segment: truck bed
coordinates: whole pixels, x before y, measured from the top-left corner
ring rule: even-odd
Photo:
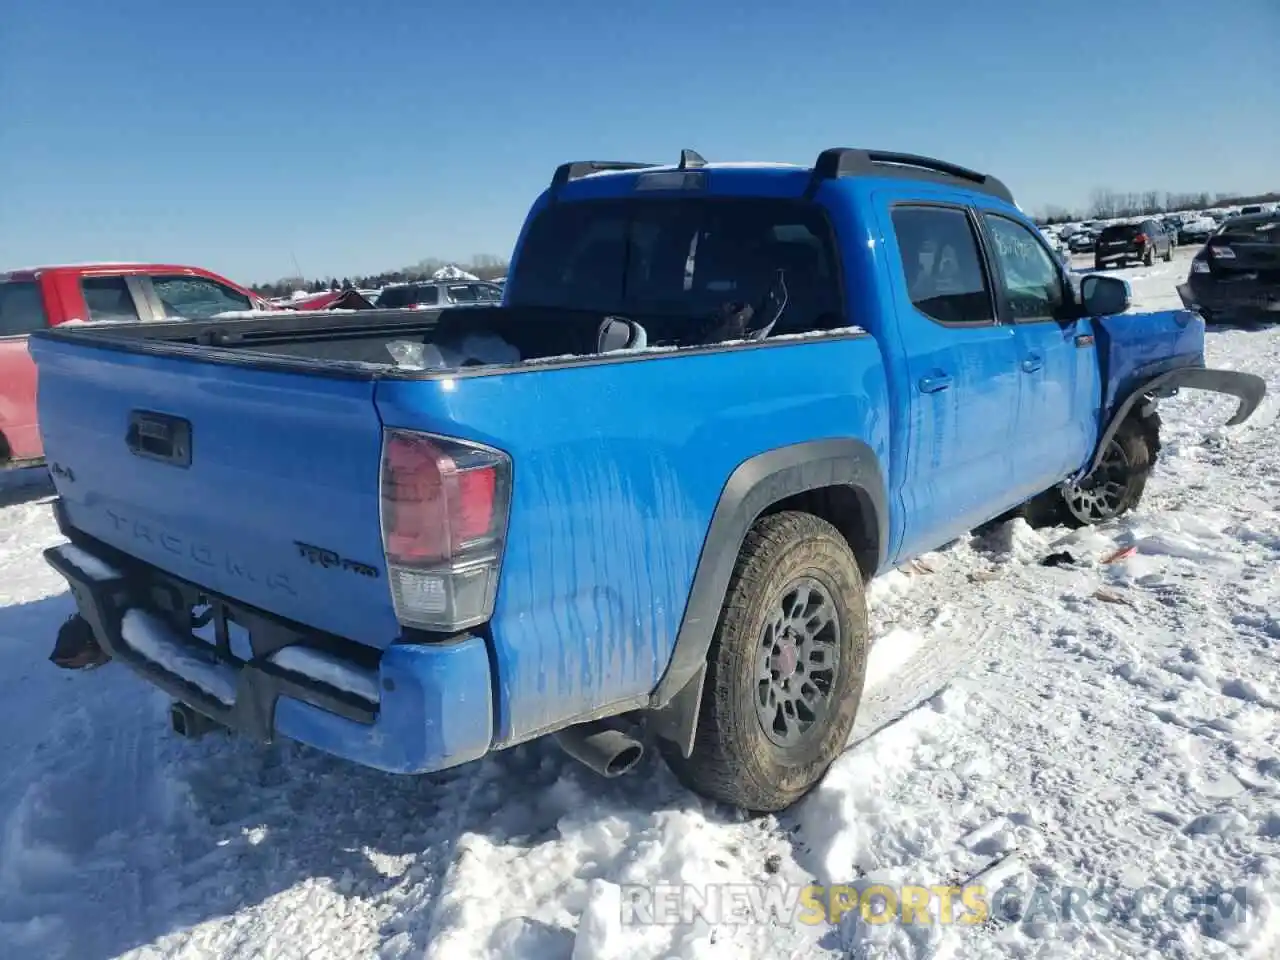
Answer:
[[[380,375],[413,378],[437,376],[438,371],[397,368],[386,345],[398,340],[432,343],[457,342],[470,335],[495,335],[516,348],[522,363],[555,361],[558,366],[605,360],[596,351],[597,330],[603,317],[598,312],[528,307],[464,307],[429,310],[376,310],[356,314],[296,313],[202,322],[123,324],[108,328],[64,327],[41,336],[144,354],[191,357],[206,361],[288,370],[306,370],[363,379]],[[648,330],[650,351],[696,348],[723,349],[727,344],[698,344],[696,334],[701,324],[690,319],[650,316],[632,316]],[[763,343],[737,344],[741,346],[766,346],[795,337],[780,336]],[[817,332],[813,335],[854,333],[854,328]],[[631,352],[607,359],[635,358]]]

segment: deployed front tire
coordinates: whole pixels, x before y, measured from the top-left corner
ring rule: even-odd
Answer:
[[[1108,445],[1096,469],[1076,484],[1066,486],[1060,493],[1063,506],[1062,518],[1068,525],[1076,527],[1101,523],[1120,516],[1134,508],[1141,499],[1158,450],[1158,421],[1153,417],[1144,420],[1132,417],[1123,422]]]
[[[819,780],[848,741],[862,693],[869,645],[865,595],[860,571],[847,542],[831,524],[808,513],[787,511],[760,518],[750,530],[741,549],[708,654],[708,668],[692,755],[686,759],[670,743],[661,742],[668,763],[681,781],[700,794],[752,811],[778,811],[797,801]]]

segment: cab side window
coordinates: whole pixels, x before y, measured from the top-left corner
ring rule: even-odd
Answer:
[[[918,310],[938,322],[950,325],[981,325],[995,322],[990,291],[972,224],[966,212],[955,208],[901,205],[893,208],[891,216],[898,244],[905,283],[912,303]]]
[[[1005,217],[988,214],[984,217],[994,248],[993,253],[999,267],[1000,282],[1014,322],[1030,322],[1055,319],[1060,316],[1065,302],[1062,275],[1054,259],[1028,228]]]
[[[173,276],[152,276],[153,289],[163,305],[168,318],[182,318],[198,320],[213,318],[222,313],[246,311],[251,307],[249,298],[228,287],[205,278],[186,275]]]

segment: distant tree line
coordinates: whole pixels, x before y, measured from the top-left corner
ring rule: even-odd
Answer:
[[[1120,192],[1105,188],[1093,189],[1087,208],[1073,208],[1057,205],[1047,205],[1035,219],[1045,225],[1093,219],[1108,219],[1257,203],[1272,203],[1280,201],[1280,192],[1243,196],[1220,193],[1196,192],[1180,193],[1151,190],[1140,192]],[[498,256],[477,253],[467,262],[427,258],[411,266],[371,275],[308,279],[298,276],[284,277],[274,282],[253,284],[252,289],[263,297],[283,297],[299,290],[316,293],[342,289],[378,289],[387,285],[427,278],[443,267],[453,265],[482,279],[496,279],[506,275],[509,263]]]
[[[1280,201],[1280,192],[1243,196],[1222,193],[1212,194],[1206,192],[1180,193],[1152,190],[1141,192],[1119,192],[1106,188],[1093,189],[1087,208],[1071,208],[1055,205],[1046,206],[1037,219],[1041,224],[1053,224],[1093,219],[1105,219],[1140,216],[1190,210],[1201,210],[1218,207]]]
[[[437,271],[447,266],[454,266],[481,279],[489,280],[505,277],[509,263],[499,257],[486,254],[475,254],[468,262],[450,261],[429,257],[411,266],[376,274],[308,279],[296,276],[282,278],[274,282],[253,284],[251,288],[255,293],[268,298],[288,296],[298,290],[316,293],[332,290],[359,289],[379,289],[390,284],[429,278]]]

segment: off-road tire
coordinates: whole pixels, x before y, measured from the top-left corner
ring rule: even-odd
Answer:
[[[1146,417],[1130,416],[1123,422],[1110,443],[1116,446],[1124,464],[1124,469],[1114,479],[1120,484],[1113,507],[1095,516],[1087,516],[1070,502],[1072,491],[1056,487],[1028,501],[1022,515],[1034,527],[1044,527],[1062,525],[1074,528],[1097,524],[1122,516],[1136,507],[1142,498],[1147,480],[1157,460],[1160,447],[1158,414],[1152,413]],[[1084,485],[1096,477],[1088,477],[1080,482]]]
[[[754,812],[774,812],[790,806],[814,786],[847,744],[862,694],[870,644],[863,579],[848,543],[831,524],[809,513],[786,511],[760,518],[749,531],[740,551],[708,653],[708,666],[692,754],[686,759],[675,745],[660,740],[660,748],[675,775],[694,792]],[[838,659],[822,713],[793,746],[780,746],[766,732],[756,708],[759,685],[757,666],[767,625],[776,621],[774,610],[791,585],[803,577],[817,582],[826,592],[839,626]]]

